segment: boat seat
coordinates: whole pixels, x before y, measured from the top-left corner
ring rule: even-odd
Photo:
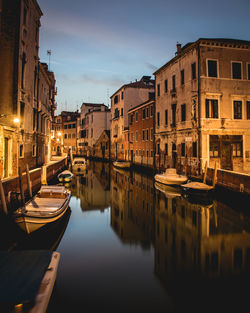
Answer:
[[[42,186],[39,192],[40,199],[41,198],[65,198],[67,194],[66,190],[64,186]]]

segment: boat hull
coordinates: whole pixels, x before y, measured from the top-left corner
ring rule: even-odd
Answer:
[[[48,204],[54,200],[53,198],[46,198],[47,204],[43,208],[42,204],[38,204],[37,208],[32,204],[38,202],[37,196],[26,204],[24,208],[20,211],[14,214],[14,219],[16,224],[25,232],[29,234],[34,232],[38,230],[48,224],[54,223],[60,219],[65,213],[69,207],[71,195],[69,192],[64,200],[59,199],[58,201],[62,202],[60,206],[54,208],[50,208]],[[35,208],[31,211],[24,209],[30,207]]]
[[[122,168],[127,169],[131,167],[131,166],[130,162],[119,162],[115,161],[114,160],[113,165],[118,168]]]
[[[163,184],[173,186],[179,186],[185,183],[188,179],[186,176],[180,175],[170,175],[160,174],[156,174],[155,177],[155,181],[160,183]]]

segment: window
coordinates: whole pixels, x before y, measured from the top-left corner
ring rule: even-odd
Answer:
[[[143,113],[142,116],[143,114],[143,119],[145,119],[146,115],[145,109],[143,109]]]
[[[145,130],[142,130],[142,140],[145,140]]]
[[[248,101],[246,102],[247,110],[247,119],[250,119],[250,101]]]
[[[26,55],[23,51],[22,58],[21,73],[21,87],[23,90],[24,86],[24,78],[25,66],[27,62],[26,57]]]
[[[135,120],[138,121],[138,112],[136,112],[135,116]]]
[[[68,139],[71,139],[71,134],[68,134]]]
[[[168,145],[169,144],[165,143],[165,149],[164,153],[167,157],[168,155]]]
[[[121,108],[121,116],[123,116],[123,108]]]
[[[185,143],[181,143],[181,156],[185,156]]]
[[[206,99],[206,118],[218,118],[218,100],[216,99]]]
[[[134,124],[133,123],[133,114],[131,114],[130,117],[130,125]]]
[[[151,128],[150,131],[150,140],[153,141],[153,128]]]
[[[196,62],[195,62],[191,64],[192,78],[192,79],[196,79]]]
[[[240,79],[242,78],[241,63],[239,62],[232,62],[232,78],[235,79]]]
[[[160,84],[157,84],[157,95],[160,96]]]
[[[133,133],[131,131],[130,138],[130,142],[133,143]]]
[[[67,139],[67,134],[64,134],[64,138]]]
[[[175,127],[176,125],[176,104],[172,104],[172,127]]]
[[[146,110],[146,116],[148,119],[149,115],[149,107],[147,107]]]
[[[35,157],[36,155],[36,145],[33,145],[32,148],[32,156]]]
[[[209,154],[211,158],[215,157],[219,157],[219,139],[217,135],[210,135],[210,152]]]
[[[156,153],[159,154],[160,154],[160,144],[158,142],[157,146],[157,150]]]
[[[137,142],[138,140],[138,131],[136,131],[136,136],[135,134],[136,140]]]
[[[233,157],[242,157],[242,142],[237,142],[239,143],[232,143],[232,153]]]
[[[197,157],[197,142],[193,142],[192,145],[192,147],[193,157]]]
[[[186,104],[182,104],[181,107],[181,121],[185,121],[186,119]]]
[[[118,96],[117,94],[114,98],[114,104],[118,103]]]
[[[125,98],[124,97],[124,92],[122,90],[121,95],[121,99]]]
[[[172,77],[172,90],[173,92],[176,91],[176,77],[174,74]]]
[[[215,60],[209,60],[207,61],[208,77],[217,77],[218,73],[217,75],[217,61]]]
[[[181,69],[181,85],[183,85],[185,80],[184,72],[184,68],[182,71]]]
[[[146,132],[146,140],[149,140],[149,129],[147,129]]]
[[[153,116],[154,112],[154,107],[152,106],[150,106],[150,116]]]
[[[242,119],[242,101],[234,101],[234,119]]]
[[[22,144],[20,144],[19,149],[19,158],[23,158],[24,156],[24,145]]]
[[[168,91],[168,80],[166,78],[165,83],[165,93],[169,92]]]
[[[168,125],[168,110],[165,110],[165,125]]]
[[[157,112],[157,126],[160,126],[160,112]]]
[[[120,109],[116,108],[114,114],[114,118],[119,118],[119,110]]]
[[[249,81],[250,79],[250,63],[248,63],[247,66],[247,77]]]

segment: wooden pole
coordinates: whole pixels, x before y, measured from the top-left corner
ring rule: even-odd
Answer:
[[[217,162],[215,162],[214,172],[213,179],[213,185],[211,186],[215,187],[216,182],[217,178]]]
[[[2,181],[0,178],[0,196],[3,210],[6,215],[8,214],[7,206],[6,204],[6,200],[3,187]]]
[[[29,167],[27,163],[26,165],[26,170],[27,182],[29,194],[30,198],[32,198],[32,186],[30,178]]]
[[[18,168],[19,180],[19,186],[20,190],[21,198],[22,205],[24,205],[25,201],[24,196],[24,192],[22,182],[22,173],[20,165]]]
[[[206,183],[207,169],[207,162],[206,160],[204,174],[203,181],[204,185]]]

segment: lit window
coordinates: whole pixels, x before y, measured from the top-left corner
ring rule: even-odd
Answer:
[[[206,118],[218,118],[218,100],[216,99],[206,99]]]

